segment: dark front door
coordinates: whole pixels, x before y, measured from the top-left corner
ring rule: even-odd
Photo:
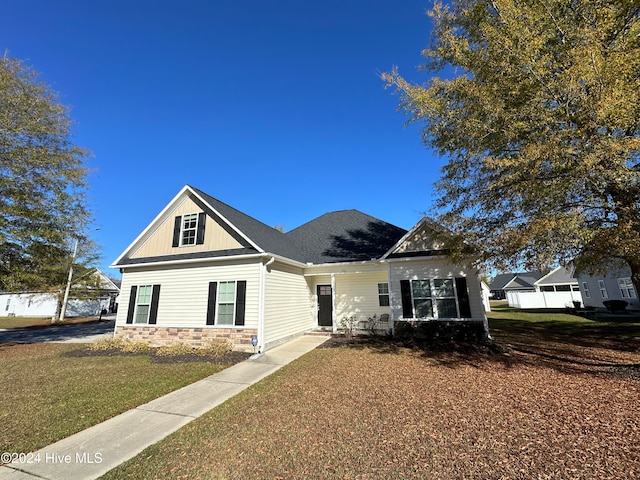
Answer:
[[[322,327],[332,327],[332,290],[331,285],[317,285],[318,309],[318,325]]]

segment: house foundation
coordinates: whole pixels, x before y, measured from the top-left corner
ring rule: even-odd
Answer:
[[[144,326],[128,326],[117,326],[114,337],[132,341],[143,341],[155,346],[163,346],[181,342],[187,343],[195,347],[202,347],[213,341],[229,340],[233,345],[233,351],[253,352],[254,348],[251,342],[252,336],[257,336],[257,328],[219,328],[180,327]]]

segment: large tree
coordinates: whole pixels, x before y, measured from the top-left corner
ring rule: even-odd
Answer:
[[[89,155],[89,151],[72,144],[70,132],[72,122],[66,107],[60,103],[57,96],[46,84],[39,80],[36,72],[21,62],[6,56],[0,59],[0,290],[12,291],[23,290],[56,290],[64,286],[70,263],[73,238],[85,238],[82,257],[90,257],[95,245],[86,238],[87,225],[92,219],[86,203],[86,170],[82,161]]]
[[[442,222],[472,245],[480,246],[486,259],[497,261],[499,265],[540,267],[575,259],[589,269],[612,257],[629,265],[636,290],[640,291],[640,3],[636,0],[456,0],[446,5],[438,1],[430,11],[434,26],[431,45],[422,52],[426,60],[423,71],[432,76],[422,84],[410,83],[395,69],[383,76],[388,85],[395,86],[400,96],[400,108],[409,115],[409,121],[421,124],[424,143],[448,159],[437,184],[438,200],[435,208]]]

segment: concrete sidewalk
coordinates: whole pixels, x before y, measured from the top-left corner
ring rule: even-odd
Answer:
[[[328,336],[305,335],[199,381],[62,440],[35,452],[21,456],[19,461],[0,467],[0,480],[32,480],[36,479],[61,480],[65,479],[74,480],[95,479],[138,454],[147,447],[159,441],[188,423],[321,344],[327,340]]]

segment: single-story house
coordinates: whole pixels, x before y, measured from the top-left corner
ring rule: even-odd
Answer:
[[[617,265],[613,262],[609,262],[608,267],[603,269],[605,273],[591,274],[580,270],[576,272],[577,282],[578,282],[584,306],[599,309],[605,309],[603,302],[610,300],[621,300],[628,303],[627,309],[636,310],[640,310],[640,303],[638,295],[631,280],[631,269],[626,265]]]
[[[535,280],[535,275],[518,275],[505,286],[509,306],[520,308],[570,308],[574,306],[574,302],[581,302],[581,297],[578,282],[574,275],[575,269],[572,265],[556,267],[548,273]]]
[[[477,269],[471,265],[452,265],[445,256],[442,244],[436,241],[438,226],[423,218],[409,232],[356,210],[330,212],[286,233],[271,227],[187,184],[110,266],[122,272],[121,303],[115,324],[115,336],[146,341],[158,345],[179,341],[190,342],[196,346],[215,339],[229,339],[237,350],[251,351],[253,342],[263,351],[316,328],[336,332],[345,320],[364,325],[375,315],[377,328],[383,331],[393,330],[399,321],[440,321],[469,322],[488,330]]]
[[[102,311],[115,312],[117,297],[120,291],[119,287],[99,269],[95,269],[75,280],[70,291],[70,296],[65,314],[66,317],[86,317],[99,316]],[[61,292],[18,292],[14,293],[2,292],[0,296],[0,316],[36,317],[51,318],[58,315],[61,298]],[[77,293],[81,290],[82,294]]]
[[[508,273],[497,274],[493,279],[490,285],[491,298],[494,300],[503,300],[507,298],[507,291],[535,291],[534,282],[542,276],[542,273],[538,272],[528,272],[516,273],[512,272]]]

